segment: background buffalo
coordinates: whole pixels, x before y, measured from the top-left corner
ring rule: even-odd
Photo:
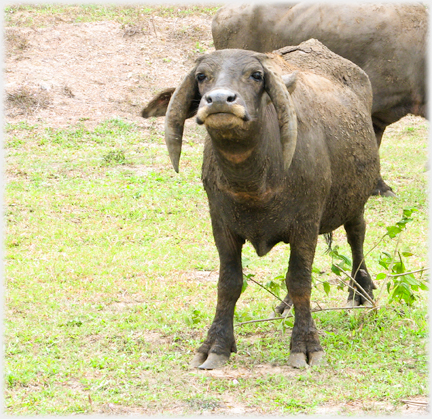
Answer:
[[[428,12],[423,4],[355,4],[285,3],[283,4],[249,5],[229,5],[221,8],[215,16],[212,23],[212,33],[216,49],[239,48],[267,52],[290,45],[296,45],[311,38],[318,39],[331,50],[359,65],[369,76],[373,90],[372,120],[376,137],[379,146],[386,127],[409,113],[426,117],[426,41],[428,26]],[[373,194],[389,196],[395,195],[381,177]]]

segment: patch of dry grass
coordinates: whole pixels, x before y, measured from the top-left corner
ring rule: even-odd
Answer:
[[[5,30],[6,51],[10,54],[12,54],[12,51],[16,53],[16,52],[21,51],[21,52],[27,50],[30,46],[29,40],[25,34],[17,32],[9,28]]]
[[[39,88],[34,88],[27,86],[22,86],[13,91],[6,93],[6,109],[17,109],[20,114],[27,116],[36,112],[40,109],[46,108],[51,104],[52,100],[50,93],[46,90]]]

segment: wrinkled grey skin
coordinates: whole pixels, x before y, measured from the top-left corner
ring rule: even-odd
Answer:
[[[189,114],[197,113],[197,122],[205,125],[207,132],[203,155],[202,180],[208,197],[213,233],[220,260],[216,314],[203,344],[199,347],[191,365],[203,369],[220,368],[236,350],[233,326],[234,309],[242,288],[242,247],[246,240],[251,242],[259,256],[264,256],[279,242],[289,243],[291,248],[286,279],[288,295],[276,311],[280,313],[293,304],[295,308],[295,320],[290,345],[289,365],[296,367],[320,364],[324,354],[310,310],[311,272],[318,235],[331,232],[343,224],[353,255],[353,275],[372,300],[374,286],[367,271],[363,255],[365,224],[363,216],[364,206],[373,189],[379,174],[379,156],[371,120],[372,92],[367,75],[357,66],[331,52],[316,40],[311,40],[300,45],[296,51],[281,50],[278,54],[263,54],[242,50],[222,50],[203,56],[175,91],[168,105],[165,91],[149,103],[142,113],[144,117],[166,114],[166,141],[173,167],[178,171],[184,120]],[[349,299],[353,305],[366,304],[365,298],[350,290]]]
[[[268,52],[287,46],[296,45],[311,38],[317,39],[334,52],[354,62],[368,74],[373,88],[373,99],[372,118],[378,146],[380,146],[384,129],[409,113],[426,117],[426,42],[428,22],[428,12],[423,4],[374,4],[345,2],[348,4],[291,3],[258,5],[228,5],[221,8],[215,16],[212,23],[212,33],[216,49],[239,48],[262,52]],[[374,195],[395,196],[390,187],[380,177]]]

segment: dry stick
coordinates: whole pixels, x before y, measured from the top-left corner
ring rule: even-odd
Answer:
[[[357,281],[353,278],[345,271],[342,268],[337,265],[336,265],[338,269],[339,269],[350,279],[357,285],[364,294],[363,294],[356,289],[352,287],[356,292],[362,296],[367,300],[374,306],[375,306],[375,304],[371,298],[370,298],[366,292]]]
[[[385,233],[375,245],[364,255],[360,263],[356,269],[354,273],[354,277],[355,277],[360,269],[361,263],[365,262],[366,258],[374,249],[378,247],[378,246],[384,239],[388,234],[389,233]],[[369,300],[368,296],[361,293],[358,293],[364,297],[374,305],[376,305],[370,300]],[[350,276],[347,276],[351,279],[361,288],[359,284]],[[351,287],[354,291],[359,292],[355,288]],[[354,299],[355,293],[354,295],[353,293],[353,301]],[[344,273],[347,275],[345,271]],[[349,283],[348,286],[350,286]]]
[[[153,17],[150,19],[155,33],[156,38],[158,38],[157,32],[156,29],[154,22]]]
[[[323,311],[342,310],[362,309],[377,310],[378,307],[354,306],[356,307],[338,307],[319,309],[315,309],[311,310],[311,313]],[[241,326],[241,325],[254,323],[270,321],[281,320],[292,317],[294,317],[293,313],[282,317],[275,317],[263,319],[254,320],[238,323],[234,326]]]
[[[337,276],[336,279],[344,285],[345,285],[349,288],[350,288],[362,296],[364,295],[360,292],[354,287]],[[348,277],[351,279],[353,279],[350,276]],[[343,273],[347,274],[346,272]],[[338,267],[340,270],[339,266]]]
[[[402,402],[406,404],[410,404],[420,406],[427,406],[428,404],[428,402],[426,401],[405,400],[401,400]]]
[[[249,278],[247,279],[253,282],[259,286],[279,300],[289,307],[290,307],[289,304],[284,301],[278,296],[272,292],[272,291],[265,287],[263,285],[256,281],[252,278]]]
[[[391,274],[387,276],[394,278],[401,276],[409,275],[411,274],[420,273],[429,270],[429,267],[425,267],[418,270],[408,272],[397,274]]]

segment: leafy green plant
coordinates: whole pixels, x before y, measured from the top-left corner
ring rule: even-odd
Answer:
[[[400,241],[400,235],[405,229],[408,223],[413,221],[412,215],[419,210],[415,208],[403,209],[403,214],[401,219],[393,225],[386,227],[386,232],[377,243],[372,247],[375,248],[387,237],[391,239],[398,238],[393,255],[386,251],[381,252],[378,263],[387,270],[377,274],[375,279],[381,283],[381,291],[384,284],[388,294],[388,303],[396,302],[400,303],[404,302],[408,305],[412,305],[417,298],[419,291],[428,291],[427,279],[418,279],[413,275],[418,272],[422,275],[425,270],[424,268],[411,272],[407,269],[405,260],[414,255],[410,252],[404,251],[399,251]],[[337,288],[342,289],[349,284],[340,277],[345,276],[355,283],[356,282],[349,273],[352,266],[352,260],[347,256],[339,252],[339,246],[335,246],[327,252],[332,259],[331,271],[336,275],[340,282]],[[244,274],[242,293],[248,288],[248,282],[253,282],[276,298],[281,301],[280,293],[283,288],[286,292],[285,276],[278,276],[263,285],[256,281],[253,274]],[[312,280],[316,288],[319,281],[323,286],[324,291],[328,296],[332,285],[327,281],[320,281]],[[356,292],[365,294],[360,285],[356,284],[359,288]],[[319,269],[313,268],[313,273],[319,273]],[[376,303],[370,301],[376,306],[380,296],[377,296]]]
[[[189,326],[194,326],[202,322],[205,318],[206,317],[204,313],[200,310],[195,308],[190,311],[190,312],[185,314],[184,317],[185,323]]]
[[[417,298],[416,294],[421,290],[425,291],[429,290],[425,280],[417,279],[414,275],[415,272],[409,272],[405,264],[404,257],[407,258],[413,255],[409,252],[398,252],[396,261],[393,255],[383,251],[380,257],[379,264],[387,270],[387,273],[381,273],[377,275],[376,280],[386,280],[386,288],[389,295],[389,304],[393,301],[402,302],[402,301],[411,306]],[[423,273],[422,269],[419,273]]]
[[[376,280],[381,282],[381,290],[385,284],[389,296],[388,303],[395,302],[401,303],[402,301],[411,306],[416,299],[416,294],[421,290],[428,290],[425,280],[416,279],[413,273],[422,273],[426,270],[423,268],[415,272],[409,272],[403,259],[412,256],[412,252],[400,252],[399,249],[401,238],[400,234],[404,231],[408,223],[413,221],[412,215],[419,210],[415,208],[409,208],[403,210],[402,218],[393,225],[386,227],[386,232],[372,249],[374,249],[387,237],[391,239],[398,237],[393,254],[382,250],[378,263],[387,270],[377,274]],[[355,283],[355,280],[347,273],[352,265],[351,261],[347,256],[340,254],[337,246],[329,252],[332,258],[338,260],[337,264],[333,261],[331,269],[339,278],[343,274]],[[379,295],[376,300],[379,301]],[[357,292],[362,292],[362,289]]]

